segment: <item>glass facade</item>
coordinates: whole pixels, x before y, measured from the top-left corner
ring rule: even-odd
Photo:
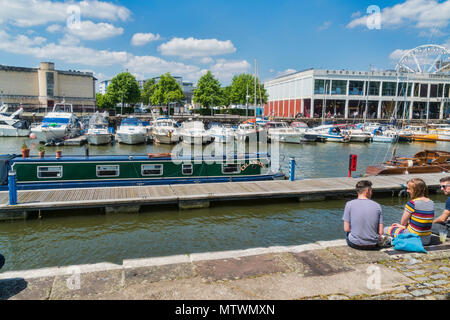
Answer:
[[[337,95],[346,95],[347,85],[347,80],[333,80],[332,83],[332,92],[330,93]]]
[[[329,94],[330,92],[331,80],[324,80],[316,79],[314,85],[314,93],[317,94]]]
[[[349,81],[349,95],[364,95],[364,81]]]
[[[400,82],[399,84],[398,82],[397,92],[397,96],[405,96],[405,92],[406,92],[406,96],[409,97],[411,96],[412,86],[413,85],[412,83],[408,83]]]
[[[54,73],[52,72],[48,72],[46,73],[47,91],[47,96],[49,97],[53,97],[54,95]]]
[[[420,97],[427,97],[428,95],[428,84],[420,84]]]
[[[430,97],[433,98],[438,97],[438,85],[436,84],[431,84],[430,87]]]
[[[382,96],[395,96],[396,88],[397,83],[395,82],[383,82],[382,89]]]
[[[379,96],[380,92],[380,82],[376,81],[378,82],[369,82],[369,86],[368,87],[369,91],[368,94],[372,96]]]

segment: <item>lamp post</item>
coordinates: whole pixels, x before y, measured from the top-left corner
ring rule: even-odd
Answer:
[[[123,115],[123,94],[124,96],[123,91],[121,91],[121,98],[122,96],[121,103],[121,115]]]

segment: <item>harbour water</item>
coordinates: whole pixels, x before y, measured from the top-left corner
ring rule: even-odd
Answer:
[[[0,224],[0,252],[7,259],[3,270],[19,270],[58,266],[104,262],[121,263],[123,259],[130,259],[224,250],[231,250],[282,245],[298,245],[317,241],[343,238],[342,221],[343,208],[347,199],[322,202],[300,203],[292,200],[270,201],[229,204],[196,210],[179,211],[173,208],[146,208],[138,214],[116,214],[106,215],[90,212],[46,215],[42,220],[31,220]],[[380,143],[351,143],[345,144],[328,142],[302,145],[280,144],[280,159],[286,172],[289,156],[297,159],[296,179],[347,176],[349,154],[358,154],[358,169],[354,176],[363,175],[367,166],[382,162],[391,156],[393,145]],[[152,152],[170,152],[173,147],[162,145],[144,145],[132,146],[116,144],[112,146],[89,147],[89,155],[106,154],[144,154]],[[386,224],[398,222],[403,210],[405,198],[375,198],[382,206]],[[397,155],[410,156],[423,149],[450,150],[450,142],[425,143],[415,142],[396,144]],[[1,138],[0,154],[19,153],[24,138]],[[86,149],[82,147],[45,147],[49,155],[61,148],[64,154],[84,154]],[[436,214],[440,214],[444,208],[445,197],[441,193],[430,197],[435,201]],[[25,139],[31,149],[31,155],[37,154],[38,144],[31,140]]]

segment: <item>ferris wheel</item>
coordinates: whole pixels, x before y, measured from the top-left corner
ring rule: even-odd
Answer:
[[[395,67],[397,72],[417,73],[435,73],[444,72],[444,70],[450,71],[450,51],[445,47],[438,45],[422,45],[410,50],[404,54]]]

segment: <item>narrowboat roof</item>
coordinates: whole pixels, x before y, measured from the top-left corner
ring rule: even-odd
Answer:
[[[191,155],[170,157],[165,156],[163,157],[151,157],[148,155],[125,155],[95,156],[73,155],[63,156],[57,159],[55,156],[41,158],[36,156],[32,156],[27,158],[23,158],[19,155],[14,155],[16,156],[9,157],[10,161],[15,162],[62,162],[85,161],[101,161],[105,162],[124,161],[146,161],[150,160],[155,161],[166,161],[175,159],[178,160],[201,159],[202,157],[195,157]],[[262,158],[271,156],[267,153],[253,153],[251,154],[243,154],[241,155],[235,154],[233,158],[236,159]],[[221,156],[213,156],[203,157],[204,161],[205,160],[222,159],[231,158],[230,156],[225,155]],[[2,156],[0,154],[0,159]]]

